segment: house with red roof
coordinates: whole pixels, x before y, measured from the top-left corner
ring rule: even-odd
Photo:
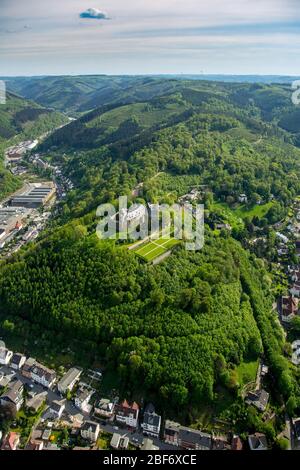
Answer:
[[[130,403],[125,399],[122,403],[117,404],[115,408],[115,418],[118,423],[125,425],[131,428],[136,428],[138,424],[139,409],[139,405],[136,402]]]
[[[292,296],[283,296],[281,300],[281,319],[282,321],[287,323],[291,321],[298,313],[299,303],[299,299]]]
[[[13,432],[9,432],[5,437],[3,441],[1,446],[1,450],[7,450],[11,451],[12,450],[16,450],[20,442],[20,434]]]

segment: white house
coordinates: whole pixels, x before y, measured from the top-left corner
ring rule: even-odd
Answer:
[[[90,407],[89,402],[94,392],[91,390],[84,388],[80,388],[82,389],[79,389],[75,398],[75,406],[80,410],[87,413],[90,412]]]
[[[38,383],[47,388],[51,388],[53,386],[56,379],[56,374],[54,370],[49,369],[46,367],[36,362],[35,362],[31,368],[30,370],[30,374],[31,378],[34,382]]]
[[[59,400],[54,400],[51,404],[49,412],[54,419],[60,419],[62,415],[64,410],[65,410],[66,400],[62,400],[58,401]]]
[[[292,344],[292,363],[295,365],[300,365],[300,340],[295,340]]]
[[[300,282],[295,282],[289,292],[290,292],[291,295],[295,297],[300,297]]]
[[[238,201],[242,203],[246,203],[248,202],[248,198],[246,194],[240,194],[238,198]]]
[[[144,206],[139,204],[135,204],[132,206],[127,210],[125,209],[121,210],[121,214],[120,212],[121,218],[123,220],[127,220],[128,222],[134,220],[142,218],[145,216],[146,210]]]
[[[109,399],[105,399],[103,398],[96,404],[94,410],[94,414],[105,418],[110,418],[113,416],[114,408],[115,405]]]
[[[81,434],[82,438],[90,441],[91,442],[96,442],[100,431],[100,427],[99,424],[91,421],[85,421],[85,422],[82,428],[81,429]]]
[[[286,244],[286,242],[287,244],[289,240],[288,237],[287,237],[281,233],[280,232],[276,232],[277,239],[278,237],[282,242]]]
[[[70,391],[72,390],[79,379],[82,372],[82,369],[81,369],[74,367],[70,369],[69,369],[60,380],[57,385],[58,391],[63,394],[65,394],[68,390]]]
[[[12,358],[13,354],[13,352],[9,350],[5,347],[0,347],[0,365],[8,365],[10,362]]]

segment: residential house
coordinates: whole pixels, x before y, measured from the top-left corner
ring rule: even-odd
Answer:
[[[0,372],[0,387],[5,388],[11,383],[15,376],[15,372],[11,371],[7,373]]]
[[[25,447],[25,450],[35,451],[39,451],[43,450],[44,445],[43,441],[35,440],[31,439],[27,444]]]
[[[82,428],[81,429],[81,434],[82,438],[90,441],[91,442],[96,442],[100,431],[100,427],[99,424],[91,421],[85,421]]]
[[[212,438],[210,434],[204,433],[200,431],[192,429],[187,427],[181,426],[179,432],[178,439],[178,443],[179,447],[183,449],[198,450],[212,450]]]
[[[150,403],[145,409],[142,426],[144,434],[155,437],[158,437],[159,435],[161,424],[161,416],[155,413],[155,409],[154,405]]]
[[[254,391],[248,393],[245,401],[247,404],[255,406],[259,411],[264,412],[266,409],[268,404],[269,398],[269,393],[264,390],[265,389],[262,389]]]
[[[232,229],[231,225],[230,225],[226,223],[218,223],[215,228],[218,230],[224,230],[231,231]]]
[[[248,198],[246,194],[240,194],[238,198],[238,201],[241,203],[246,203],[248,202]]]
[[[7,450],[9,451],[16,450],[19,445],[20,441],[20,434],[13,432],[9,432],[5,437],[3,441],[1,446],[1,450]]]
[[[234,435],[232,439],[231,446],[231,450],[235,451],[239,451],[243,450],[243,444],[239,436],[235,435]]]
[[[224,450],[231,450],[231,446],[226,436],[213,436],[212,441],[212,450],[219,450],[217,451]]]
[[[31,379],[31,370],[35,363],[35,359],[30,357],[25,361],[25,362],[22,368],[21,373],[23,376],[29,379]]]
[[[52,432],[50,428],[49,430],[48,428],[44,430],[42,436],[41,436],[44,442],[45,441],[49,441],[50,437]]]
[[[11,367],[16,370],[20,370],[23,366],[26,360],[26,357],[23,355],[19,353],[14,353],[11,360]]]
[[[110,443],[110,447],[113,449],[118,450],[119,448],[119,447],[121,436],[119,433],[113,433],[112,439],[111,439]]]
[[[290,274],[291,279],[293,282],[300,281],[300,271],[297,269],[295,269],[291,271]]]
[[[293,424],[295,436],[295,439],[298,441],[300,441],[300,418],[293,420]]]
[[[296,365],[300,365],[300,340],[295,340],[292,344],[292,359],[291,359],[293,364]]]
[[[82,387],[83,388],[78,389],[74,402],[75,402],[75,406],[80,410],[87,413],[90,411],[90,407],[89,402],[94,392],[93,390]]]
[[[9,350],[4,346],[5,347],[0,347],[0,365],[8,365],[10,362],[13,355],[13,352]]]
[[[9,384],[8,390],[4,393],[2,394],[0,398],[0,402],[2,406],[11,405],[14,407],[15,412],[19,411],[23,403],[23,393],[24,389],[23,384],[20,380],[15,380]]]
[[[284,322],[289,323],[294,317],[298,312],[298,309],[299,299],[295,297],[289,296],[283,296],[281,300],[281,320]]]
[[[300,282],[298,281],[296,281],[292,286],[289,291],[292,296],[297,297],[299,298],[300,296]]]
[[[36,362],[35,362],[30,371],[31,379],[35,382],[40,384],[45,387],[49,389],[53,386],[56,379],[56,374],[54,370],[48,368],[43,365]]]
[[[31,411],[34,413],[37,413],[40,408],[46,400],[47,396],[47,392],[44,392],[37,394],[30,398],[26,400],[26,407]]]
[[[261,433],[256,433],[252,435],[249,435],[248,437],[248,441],[250,449],[250,450],[254,451],[263,450],[268,450],[268,445],[267,440],[265,435]]]
[[[146,451],[154,451],[159,450],[159,447],[158,447],[153,444],[153,440],[147,438],[145,439],[144,439],[142,443],[141,450]]]
[[[165,442],[173,445],[178,446],[179,432],[180,428],[180,424],[176,422],[170,420],[166,420],[165,424],[164,437]]]
[[[57,386],[58,390],[61,394],[65,394],[68,391],[72,391],[75,385],[78,381],[80,377],[82,372],[81,368],[74,367],[70,369],[69,369],[59,381]]]
[[[81,413],[77,413],[69,416],[71,422],[74,428],[78,428],[77,429],[82,427],[84,421],[84,417]]]
[[[115,410],[115,418],[117,422],[127,426],[131,428],[136,428],[138,424],[139,408],[138,403],[134,402],[130,405],[127,400],[125,400],[121,403],[116,405]]]
[[[203,432],[186,427],[182,426],[178,423],[171,421],[167,420],[165,424],[164,437],[165,442],[179,447],[183,449],[198,450],[212,450],[212,436]]]
[[[282,243],[287,244],[289,240],[288,237],[287,237],[281,233],[280,232],[276,232],[276,234],[277,238],[281,240]]]
[[[114,433],[110,443],[110,445],[113,449],[118,450],[127,450],[128,448],[129,442],[129,438],[125,436],[122,436],[118,433]]]
[[[263,364],[261,366],[261,378],[264,378],[267,374],[268,376],[269,371],[269,367],[267,365]]]
[[[58,446],[57,444],[49,442],[47,442],[43,448],[42,450],[47,451],[59,451],[61,450]]]
[[[94,412],[95,416],[99,416],[105,418],[112,418],[114,411],[115,405],[108,399],[103,398],[95,405]]]
[[[65,409],[66,404],[66,400],[54,400],[51,404],[49,409],[49,413],[52,418],[55,419],[60,419]]]

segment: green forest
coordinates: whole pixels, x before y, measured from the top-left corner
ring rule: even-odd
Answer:
[[[261,230],[283,219],[300,190],[300,154],[298,130],[289,126],[290,100],[288,87],[284,85],[221,83],[201,81],[146,79],[111,83],[109,90],[105,77],[101,87],[96,78],[88,77],[84,92],[77,89],[72,111],[80,118],[50,135],[39,148],[53,164],[58,164],[74,183],[75,189],[68,194],[51,226],[37,240],[0,265],[0,316],[2,327],[14,335],[41,336],[48,332],[57,346],[76,340],[110,371],[118,373],[123,391],[132,396],[138,391],[144,396],[153,398],[162,407],[177,416],[185,409],[184,420],[195,419],[203,406],[218,407],[225,392],[231,397],[230,417],[242,431],[249,428],[266,430],[257,416],[247,416],[239,400],[240,381],[238,371],[240,366],[263,357],[270,367],[272,398],[277,407],[287,402],[294,411],[300,404],[299,378],[287,360],[285,339],[273,309],[272,279],[267,262],[247,250],[244,243],[253,220]],[[195,186],[203,189],[202,198],[206,211],[205,244],[200,252],[189,252],[180,244],[169,258],[157,266],[144,263],[123,245],[113,241],[99,241],[95,235],[97,206],[104,202],[116,203],[119,195],[127,195],[132,202],[162,202],[171,204]],[[229,233],[215,233],[212,221],[227,209],[243,220]],[[55,96],[49,95],[44,105],[62,108],[57,86]],[[247,194],[247,208],[238,204],[239,194]],[[139,196],[132,196],[133,188],[143,183]],[[75,78],[71,78],[60,87],[73,86]],[[24,115],[18,114],[19,126]]]

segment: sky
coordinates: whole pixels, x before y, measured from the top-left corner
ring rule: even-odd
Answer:
[[[0,76],[37,75],[122,74],[248,74],[300,75],[300,0],[0,0]]]

